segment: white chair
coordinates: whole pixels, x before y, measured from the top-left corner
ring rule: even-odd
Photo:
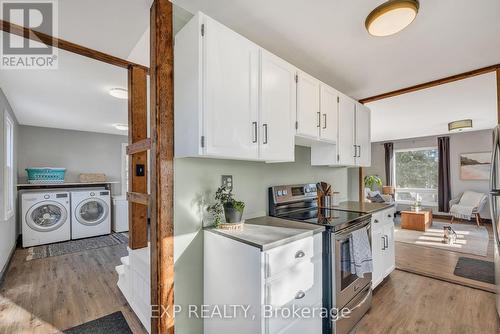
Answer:
[[[466,191],[453,199],[449,201],[450,210],[450,214],[452,214],[452,218],[451,223],[453,223],[454,219],[457,218],[471,219],[472,216],[475,216],[477,225],[480,226],[482,222],[480,214],[487,202],[487,196],[488,195],[471,191]]]

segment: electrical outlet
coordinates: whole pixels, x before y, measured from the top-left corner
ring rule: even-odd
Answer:
[[[233,188],[234,180],[232,175],[222,175],[221,180],[221,185],[225,187],[229,190],[231,191]]]

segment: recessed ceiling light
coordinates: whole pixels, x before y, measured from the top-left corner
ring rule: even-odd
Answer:
[[[465,129],[469,129],[473,127],[473,124],[471,119],[465,119],[463,120],[459,120],[448,123],[448,128],[450,132],[457,131],[461,132],[462,131]]]
[[[114,97],[120,99],[128,99],[128,92],[126,89],[120,88],[113,88],[109,90],[109,94]]]
[[[124,131],[128,131],[129,128],[127,124],[114,124],[114,127],[118,130]]]
[[[366,29],[371,35],[380,37],[392,35],[398,33],[412,23],[416,17],[419,9],[419,0],[389,0],[376,8],[370,13],[366,19],[365,24]]]

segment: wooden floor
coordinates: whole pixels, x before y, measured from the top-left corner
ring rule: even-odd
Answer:
[[[448,281],[454,283],[460,284],[492,292],[495,292],[495,285],[469,279],[454,275],[454,271],[459,257],[468,257],[493,262],[494,258],[494,244],[492,228],[491,224],[484,224],[489,234],[490,238],[486,257],[471,254],[467,254],[429,247],[400,242],[396,242],[395,252],[396,254],[396,266],[398,269]]]
[[[24,333],[51,334],[95,319],[121,310],[134,333],[146,333],[139,320],[131,310],[116,284],[119,279],[114,267],[120,264],[120,257],[127,255],[126,245],[119,245],[89,251],[29,261],[25,261],[27,250],[21,249],[16,250],[13,260],[0,290],[0,333],[7,333],[11,334]]]
[[[427,334],[491,334],[500,333],[500,324],[495,306],[495,295],[491,293],[397,270],[374,291],[372,308],[358,324],[353,332],[357,334],[422,333]]]

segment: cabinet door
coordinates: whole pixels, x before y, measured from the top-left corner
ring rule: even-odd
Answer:
[[[395,268],[395,253],[394,230],[394,226],[392,222],[384,227],[384,235],[386,239],[386,244],[384,252],[384,270],[383,277],[388,276]]]
[[[254,160],[258,159],[258,140],[255,128],[258,116],[258,99],[259,47],[248,40],[212,19],[205,17],[204,38],[204,81],[203,85],[204,97],[203,106],[205,154],[211,156]]]
[[[323,140],[333,142],[337,142],[338,138],[338,92],[334,89],[321,83],[320,98],[321,126],[320,131],[320,138]]]
[[[385,268],[384,261],[384,246],[383,229],[378,229],[372,228],[372,259],[373,263],[372,284],[372,288],[374,288],[383,280],[383,276]]]
[[[338,150],[340,157],[340,165],[353,166],[355,165],[355,154],[357,150],[355,148],[355,101],[344,95],[339,94],[339,125],[338,129],[339,133]]]
[[[319,135],[320,121],[320,82],[311,76],[299,71],[298,73],[297,94],[297,135],[313,138],[317,138]]]
[[[296,68],[283,60],[261,49],[261,78],[260,101],[260,159],[268,161],[294,161],[294,123],[296,108],[296,85],[295,80]]]
[[[365,105],[358,103],[356,105],[356,143],[358,148],[357,155],[357,165],[364,167],[369,167],[371,164],[371,129],[370,122],[371,118],[370,111]]]

